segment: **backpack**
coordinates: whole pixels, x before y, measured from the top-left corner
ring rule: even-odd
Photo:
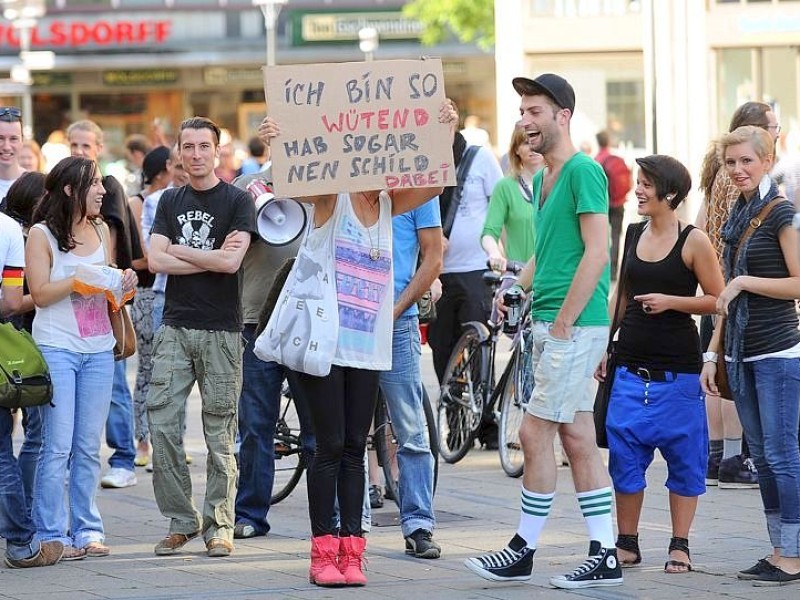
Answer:
[[[619,207],[624,205],[627,194],[632,187],[632,175],[625,162],[621,157],[614,155],[609,155],[600,163],[608,180],[609,207]]]
[[[469,146],[465,151],[457,169],[457,183],[453,191],[452,198],[443,217],[442,223],[443,235],[447,238],[449,238],[455,219],[459,204],[462,198],[464,185],[473,161],[480,148],[479,146]]]
[[[17,329],[10,323],[1,323],[0,328],[0,407],[9,408],[31,407],[47,404],[52,400],[53,388],[48,366],[42,354],[30,334],[26,331]]]

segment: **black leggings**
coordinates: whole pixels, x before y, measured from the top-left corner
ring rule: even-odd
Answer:
[[[298,382],[308,403],[316,437],[316,452],[307,475],[308,499],[312,533],[314,537],[335,533],[333,520],[335,500],[338,496],[340,511],[340,535],[362,535],[361,520],[365,481],[364,458],[366,443],[376,404],[380,372],[333,365],[329,376],[319,377],[298,373]]]

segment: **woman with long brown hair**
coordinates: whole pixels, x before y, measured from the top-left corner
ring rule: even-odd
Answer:
[[[63,560],[74,560],[89,556],[106,556],[111,551],[104,544],[103,524],[95,499],[100,477],[100,441],[110,404],[114,365],[113,350],[115,342],[108,313],[108,301],[103,293],[85,296],[75,292],[75,273],[80,265],[106,265],[110,263],[107,244],[109,230],[99,217],[104,190],[98,165],[90,159],[72,157],[61,160],[45,179],[45,195],[35,209],[26,250],[27,277],[36,312],[33,323],[33,336],[47,361],[54,384],[53,403],[41,407],[42,441],[34,487],[33,518],[41,541],[57,540],[64,544]],[[127,269],[122,276],[123,290],[134,290],[137,276]]]

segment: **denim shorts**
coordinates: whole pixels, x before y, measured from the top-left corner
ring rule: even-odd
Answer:
[[[622,366],[617,369],[612,389],[606,423],[609,447],[609,471],[616,491],[627,494],[637,493],[646,487],[645,473],[654,458],[654,451],[658,449],[666,461],[668,469],[667,488],[680,496],[695,497],[704,493],[708,451],[708,434],[704,396],[701,391],[698,374],[668,373],[665,381],[647,381],[627,368]]]
[[[608,326],[573,327],[571,339],[565,340],[550,336],[551,322],[535,321],[532,328],[533,342],[532,361],[535,385],[532,397],[527,406],[527,412],[534,416],[547,421],[562,423],[573,423],[576,412],[592,412],[597,385],[593,375],[605,352],[608,336]]]

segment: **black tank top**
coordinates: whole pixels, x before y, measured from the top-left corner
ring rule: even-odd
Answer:
[[[640,302],[633,300],[634,296],[650,293],[658,293],[675,296],[695,297],[699,281],[694,274],[685,264],[682,258],[682,250],[689,234],[694,227],[689,224],[680,234],[674,246],[664,259],[653,262],[643,261],[637,255],[635,248],[631,249],[625,276],[628,302],[620,330],[617,348],[619,364],[630,366],[685,373],[699,373],[702,366],[700,340],[693,317],[686,313],[670,310],[655,315],[645,313]]]

